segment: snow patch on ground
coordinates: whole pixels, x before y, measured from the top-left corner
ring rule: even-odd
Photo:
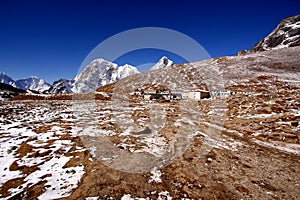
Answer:
[[[121,199],[122,200],[150,200],[150,198],[149,197],[145,198],[137,198],[139,197],[132,198],[130,194],[124,194]]]
[[[100,198],[98,197],[89,197],[85,198],[85,200],[98,200]]]
[[[158,194],[159,195],[158,200],[172,200],[172,198],[169,193],[168,191],[163,191]]]
[[[15,179],[20,179],[24,181],[16,187],[11,187],[8,191],[10,195],[4,198],[12,198],[24,190],[42,182],[45,182],[42,194],[37,198],[42,199],[56,199],[69,196],[73,189],[77,187],[79,182],[85,172],[83,164],[71,167],[64,167],[74,156],[66,156],[74,144],[70,139],[64,139],[59,137],[67,134],[66,130],[55,123],[54,118],[60,119],[60,113],[47,108],[47,104],[31,107],[30,104],[20,103],[16,106],[23,106],[22,109],[18,109],[13,105],[6,104],[7,108],[16,109],[13,118],[6,119],[10,123],[0,120],[0,187],[9,181]],[[32,126],[42,132],[34,132]],[[22,170],[28,168],[36,169],[31,171]],[[81,147],[75,148],[82,151]],[[58,108],[54,106],[55,110]]]
[[[160,183],[162,182],[161,178],[162,172],[158,169],[155,167],[153,168],[152,168],[150,172],[151,174],[150,180],[147,182],[152,183]]]

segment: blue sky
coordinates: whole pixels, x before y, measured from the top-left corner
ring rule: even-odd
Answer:
[[[0,70],[16,79],[35,75],[45,79],[50,83],[62,77],[67,78],[73,78],[77,73],[82,62],[92,49],[107,38],[126,30],[141,27],[162,27],[175,30],[187,35],[200,43],[213,58],[226,55],[235,55],[240,49],[248,49],[259,40],[269,34],[284,17],[300,14],[299,0],[279,1],[261,1],[255,0],[247,1],[202,1],[198,0],[170,1],[153,0],[149,1],[119,1],[115,0],[105,1],[47,0],[41,1],[1,0],[0,5]],[[144,63],[155,62],[163,55],[167,55],[177,63],[184,61],[180,57],[168,52],[147,49],[129,53],[116,60],[118,64],[129,63],[133,65],[140,65]]]

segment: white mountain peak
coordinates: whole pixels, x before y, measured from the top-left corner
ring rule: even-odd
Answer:
[[[73,92],[78,93],[84,93],[91,92],[100,87],[107,84],[115,82],[121,79],[134,74],[140,73],[137,69],[137,68],[130,65],[126,64],[123,66],[119,66],[116,64],[112,62],[106,60],[102,58],[101,58],[93,60],[90,64],[89,64],[76,76],[74,80],[75,80],[74,86],[72,89]]]
[[[4,83],[9,85],[13,85],[15,81],[10,77],[4,73],[2,72],[0,72],[0,83]]]
[[[49,89],[50,88],[50,84],[48,83],[43,79],[39,78],[35,76],[31,76],[29,77],[24,79],[20,79],[16,81],[15,82],[13,85],[14,86],[21,89],[26,90],[32,90],[40,92],[43,92]]]
[[[173,61],[172,61],[165,56],[163,56],[150,70],[162,69],[163,68],[171,66],[173,63]]]

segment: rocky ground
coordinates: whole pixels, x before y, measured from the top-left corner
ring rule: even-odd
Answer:
[[[0,156],[0,194],[2,199],[136,199],[140,198],[149,199],[286,199],[297,199],[300,195],[299,175],[300,164],[299,160],[300,152],[299,138],[300,128],[299,124],[300,118],[298,88],[278,88],[278,92],[252,95],[237,95],[227,99],[205,100],[198,102],[182,101],[167,103],[136,101],[123,101],[116,98],[109,101],[74,100],[70,101],[57,100],[37,101],[14,101],[1,103]]]

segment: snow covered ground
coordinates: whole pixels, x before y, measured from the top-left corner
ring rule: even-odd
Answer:
[[[4,199],[28,197],[30,189],[38,190],[38,186],[42,187],[36,196],[39,199],[55,199],[68,196],[77,185],[84,173],[84,167],[82,164],[71,166],[69,161],[75,158],[75,154],[84,150],[71,140],[75,137],[65,131],[65,126],[70,125],[67,118],[71,115],[63,112],[67,105],[62,104],[56,105],[50,105],[47,103],[39,103],[37,106],[35,102],[13,103],[8,103],[1,104],[0,135],[0,182],[1,190],[0,197]]]

